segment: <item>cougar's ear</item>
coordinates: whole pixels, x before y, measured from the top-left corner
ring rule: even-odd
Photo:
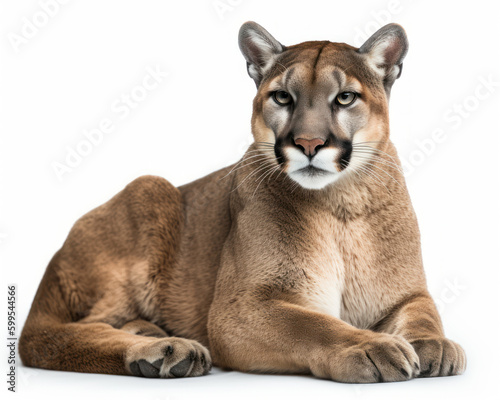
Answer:
[[[279,43],[270,33],[257,23],[253,22],[246,22],[241,27],[239,33],[239,47],[247,63],[248,74],[252,77],[258,87],[265,73],[273,65],[276,55],[280,54],[284,50],[284,46]]]
[[[395,80],[400,77],[402,70],[402,63],[407,53],[409,45],[405,31],[400,25],[392,23],[381,28],[372,35],[358,50],[359,53],[366,55],[368,64],[384,77],[384,83],[386,91],[388,95]]]

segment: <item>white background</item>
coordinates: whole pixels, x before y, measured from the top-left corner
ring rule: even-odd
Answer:
[[[402,159],[407,163],[407,182],[420,223],[428,285],[440,308],[447,335],[462,344],[468,355],[468,370],[460,377],[421,379],[396,384],[348,385],[306,377],[255,375],[215,370],[207,377],[164,381],[124,377],[56,372],[24,368],[18,370],[18,398],[109,397],[158,399],[205,398],[313,397],[368,399],[498,398],[499,258],[499,142],[500,42],[499,15],[494,1],[311,1],[207,0],[203,1],[103,0],[69,1],[44,21],[39,1],[1,1],[0,113],[0,241],[3,294],[8,283],[18,284],[19,324],[23,323],[42,274],[51,256],[61,245],[74,221],[88,210],[106,201],[133,179],[144,174],[159,174],[178,186],[239,160],[250,140],[251,103],[255,90],[237,45],[237,31],[244,20],[256,20],[285,45],[308,40],[331,40],[358,45],[385,22],[396,21],[406,28],[411,45],[401,79],[394,85],[391,101],[391,132]],[[59,180],[53,168],[54,162],[65,163],[69,148],[76,149],[86,139],[82,131],[94,129],[107,118],[115,127]],[[157,66],[169,74],[125,117],[111,108],[124,95],[141,92],[140,85],[148,70]],[[32,37],[18,41],[27,20],[41,25]],[[497,82],[487,89],[483,81]]]

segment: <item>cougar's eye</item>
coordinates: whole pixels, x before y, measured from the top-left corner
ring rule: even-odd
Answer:
[[[357,97],[355,93],[351,92],[343,92],[338,95],[337,94],[336,100],[337,104],[344,106],[350,105],[351,104],[355,101],[356,97]]]
[[[283,91],[279,90],[281,91],[275,91],[273,94],[273,98],[276,103],[283,106],[285,105],[289,105],[292,101],[292,96],[287,92]]]

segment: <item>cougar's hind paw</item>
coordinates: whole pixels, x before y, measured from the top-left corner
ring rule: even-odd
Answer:
[[[150,378],[167,378],[192,377],[205,375],[210,371],[212,364],[211,358],[207,349],[199,343],[195,341],[181,338],[165,338],[161,339],[147,338],[146,342],[141,342],[131,346],[127,352],[126,359],[126,366],[128,371],[132,375]]]

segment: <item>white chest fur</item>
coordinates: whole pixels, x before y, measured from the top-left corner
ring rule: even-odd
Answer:
[[[308,308],[339,318],[341,317],[342,307],[342,295],[344,287],[345,271],[343,262],[338,253],[333,248],[329,248],[328,251],[322,251],[311,265],[307,272],[308,278],[307,292],[305,296]]]
[[[367,328],[373,324],[379,316],[384,306],[385,289],[381,287],[381,283],[373,266],[376,256],[376,252],[363,234],[363,230],[358,227],[354,232],[334,235],[335,239],[330,235],[321,236],[321,243],[317,243],[314,254],[310,255],[309,266],[306,271],[308,277],[304,295],[306,305],[309,309],[333,316],[360,328]]]

